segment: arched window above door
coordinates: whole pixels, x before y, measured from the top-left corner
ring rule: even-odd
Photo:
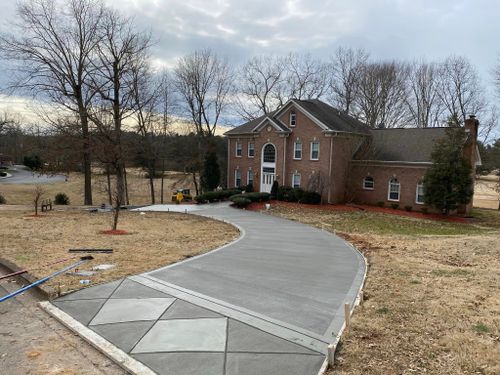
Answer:
[[[276,152],[275,148],[272,144],[268,144],[264,147],[263,154],[263,162],[268,163],[275,163],[276,159]]]

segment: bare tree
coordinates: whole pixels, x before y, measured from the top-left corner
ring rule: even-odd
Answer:
[[[439,68],[436,63],[429,63],[422,61],[413,61],[408,68],[407,83],[409,91],[407,102],[408,107],[412,121],[416,127],[420,127],[424,128],[436,126],[439,124],[442,108],[438,93],[438,80]]]
[[[182,98],[186,112],[191,118],[195,126],[198,135],[209,137],[215,135],[216,128],[222,112],[228,105],[233,85],[233,75],[228,63],[211,51],[207,50],[196,51],[179,59],[177,66],[174,70],[176,87]]]
[[[3,112],[0,116],[0,135],[6,134],[7,133],[16,127],[16,121],[13,116],[9,113],[7,112]]]
[[[283,81],[286,74],[286,67],[284,59],[280,57],[268,56],[259,56],[251,59],[243,66],[240,73],[238,90],[239,90],[240,97],[237,110],[242,117],[248,121],[256,118],[266,113],[266,115],[282,105],[284,94],[280,92],[284,89]]]
[[[160,119],[157,110],[158,105],[162,95],[162,91],[161,83],[154,79],[150,68],[147,64],[133,69],[133,95],[136,124],[136,130],[141,137],[139,154],[141,160],[141,164],[147,173],[150,189],[151,204],[155,204],[155,193],[154,180],[156,176],[156,167],[159,156],[158,141],[158,130],[162,130]]]
[[[356,50],[349,48],[339,47],[332,58],[329,66],[330,70],[329,81],[329,93],[330,99],[334,106],[348,114],[355,115],[354,105],[358,92],[359,84],[359,80],[362,74],[364,66],[367,64],[369,57],[368,53],[361,49]]]
[[[56,0],[26,0],[18,5],[17,13],[19,22],[12,34],[5,34],[0,37],[0,46],[5,58],[18,62],[17,68],[21,76],[11,86],[16,89],[24,89],[43,97],[77,114],[79,118],[81,129],[84,182],[84,204],[88,205],[92,204],[91,178],[91,159],[88,110],[92,95],[86,88],[89,72],[89,67],[99,40],[97,32],[103,11],[103,6],[100,0],[69,0],[64,2]]]
[[[161,204],[164,204],[164,191],[165,169],[167,154],[167,136],[170,130],[170,126],[172,122],[172,115],[176,105],[175,100],[172,78],[168,71],[164,70],[161,74],[160,83],[159,104],[161,116],[160,135],[161,138],[159,156],[161,159],[161,174],[160,197]]]
[[[33,191],[33,200],[35,212],[35,216],[38,216],[38,206],[46,191],[45,190],[41,185],[35,185],[35,187]]]
[[[450,56],[440,65],[438,94],[444,108],[445,121],[451,120],[463,124],[468,115],[472,114],[477,115],[485,109],[485,102],[483,96],[483,90],[480,84],[477,72],[467,58],[456,56]]]
[[[285,83],[288,87],[288,97],[285,101],[291,98],[302,100],[303,99],[317,99],[323,96],[327,86],[327,83],[325,78],[327,70],[326,64],[321,61],[322,60],[315,59],[309,54],[303,54],[291,53],[285,58],[286,70]]]
[[[405,81],[406,69],[404,65],[396,62],[367,63],[363,68],[359,82],[358,93],[356,100],[356,105],[359,110],[359,117],[370,126],[374,128],[384,128],[399,127],[405,124],[408,118],[408,109],[406,105],[408,92]]]
[[[97,46],[98,56],[93,65],[94,72],[92,76],[91,89],[96,92],[91,117],[96,126],[100,141],[107,152],[107,161],[113,168],[116,179],[116,191],[114,195],[114,212],[113,229],[117,229],[120,208],[123,203],[127,201],[125,161],[122,137],[123,120],[135,114],[134,101],[134,83],[136,79],[136,72],[141,70],[147,64],[150,35],[136,31],[132,20],[121,16],[118,12],[107,9],[103,16],[99,36],[100,42]]]

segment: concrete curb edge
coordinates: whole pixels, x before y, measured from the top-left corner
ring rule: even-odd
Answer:
[[[39,307],[49,315],[53,317],[69,329],[80,336],[83,339],[126,371],[131,374],[138,375],[156,375],[156,373],[115,346],[90,329],[86,327],[58,308],[47,301],[38,302]]]
[[[363,278],[362,282],[357,294],[354,305],[351,308],[350,313],[350,317],[353,314],[355,307],[362,305],[362,294],[364,289],[368,271],[369,263],[367,259],[363,253],[348,241],[344,240],[344,242],[348,244],[351,248],[361,256],[364,262],[365,266]],[[342,327],[335,338],[334,342],[330,343],[336,348],[346,328],[345,321]],[[327,355],[323,364],[318,373],[318,375],[326,375],[326,371],[328,370],[329,366],[329,359]]]

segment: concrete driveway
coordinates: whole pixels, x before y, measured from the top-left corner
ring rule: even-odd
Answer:
[[[353,305],[363,281],[365,270],[364,259],[356,250],[337,236],[302,224],[258,213],[235,209],[222,204],[206,206],[192,213],[229,222],[239,227],[242,234],[238,240],[217,250],[144,274],[83,290],[58,299],[53,304],[158,374],[190,374],[236,375],[255,374],[298,375],[317,374],[324,361],[328,343],[332,342],[343,325],[343,306],[346,301]],[[150,206],[147,210],[167,210],[167,206]]]
[[[66,176],[62,175],[50,175],[33,172],[28,168],[22,165],[17,165],[6,171],[10,176],[5,178],[0,178],[0,184],[49,184],[58,182],[65,181]]]

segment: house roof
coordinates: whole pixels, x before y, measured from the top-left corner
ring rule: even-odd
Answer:
[[[294,104],[300,109],[306,112],[324,126],[325,129],[333,131],[363,134],[370,135],[370,129],[367,125],[343,113],[339,110],[317,99],[307,100],[301,100],[291,99],[285,106],[278,110],[250,121],[225,133],[226,135],[251,134],[254,130],[266,117],[278,124],[282,131],[291,131],[288,127],[279,120],[278,116],[280,112],[290,105]]]
[[[373,129],[371,141],[366,148],[359,150],[355,157],[356,160],[370,160],[400,162],[431,162],[431,155],[436,141],[446,136],[446,128],[442,127],[437,128],[403,128]]]
[[[317,99],[310,100],[292,100],[303,108],[332,131],[363,134],[370,135],[370,130],[369,126],[337,109]]]

